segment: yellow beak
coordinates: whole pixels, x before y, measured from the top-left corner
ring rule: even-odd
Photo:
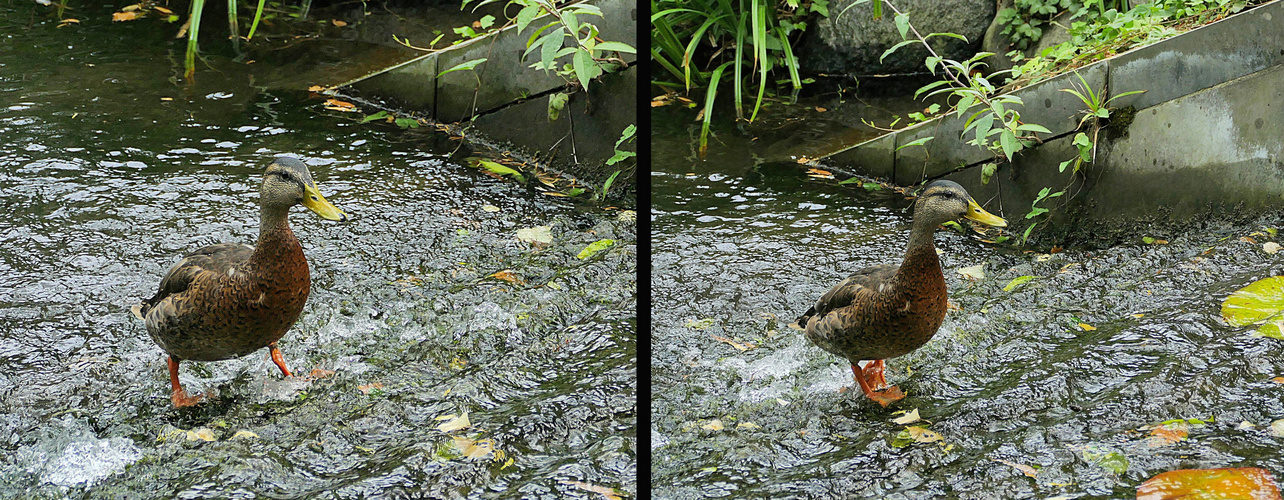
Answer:
[[[347,220],[346,214],[325,199],[315,185],[307,185],[305,188],[305,196],[302,204],[306,207],[325,219],[343,222]]]
[[[969,198],[968,203],[968,211],[965,215],[966,218],[991,226],[998,227],[1005,227],[1007,224],[1005,220],[988,212],[983,209],[973,200]]]

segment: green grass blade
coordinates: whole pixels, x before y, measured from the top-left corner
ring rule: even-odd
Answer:
[[[266,0],[259,0],[255,16],[253,20],[249,31],[247,35],[247,40],[252,39],[252,38],[261,19]]]
[[[189,18],[190,24],[188,34],[188,41],[185,58],[185,71],[184,78],[190,82],[194,79],[195,71],[195,61],[198,50],[198,37],[201,15],[204,5],[204,0],[193,0]]]
[[[725,62],[714,70],[710,78],[710,82],[706,92],[706,100],[701,131],[699,150],[699,155],[703,158],[707,152],[707,141],[712,118],[714,105],[717,93],[718,84],[724,71],[733,62]]]
[[[228,0],[228,20],[232,43],[234,51],[239,53],[239,28],[237,16],[237,0]]]

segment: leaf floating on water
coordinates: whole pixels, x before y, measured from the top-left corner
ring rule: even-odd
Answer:
[[[467,159],[472,166],[485,169],[487,171],[501,176],[508,175],[519,181],[524,183],[527,179],[517,170],[493,161],[485,160],[480,158],[472,157]]]
[[[1097,330],[1097,328],[1089,324],[1080,322],[1078,325],[1083,331],[1092,331]]]
[[[929,443],[943,440],[943,437],[937,432],[918,426],[912,426],[905,429],[913,440],[922,443]]]
[[[142,16],[141,12],[134,10],[131,10],[123,12],[117,12],[113,13],[112,18],[112,22],[120,22],[136,20]]]
[[[742,352],[758,347],[757,345],[750,343],[745,343],[737,342],[729,338],[715,335],[711,336],[716,340],[730,345]]]
[[[329,370],[318,368],[311,370],[307,378],[311,380],[322,379],[327,378],[333,376],[336,372],[332,370]]]
[[[1273,436],[1280,437],[1284,437],[1284,419],[1279,420],[1271,422],[1271,432]]]
[[[984,263],[973,266],[971,266],[958,269],[957,272],[969,280],[974,281],[983,280],[985,277],[984,268],[985,264]]]
[[[1023,276],[1019,276],[1010,281],[1003,289],[1004,291],[1009,292],[1027,282],[1035,278],[1034,276],[1024,275]]]
[[[1273,276],[1252,283],[1234,292],[1223,302],[1221,311],[1223,319],[1232,326],[1241,327],[1255,324],[1261,325],[1256,332],[1262,335],[1275,338],[1284,338],[1280,328],[1284,315],[1284,276]]]
[[[523,285],[527,282],[523,280],[511,270],[506,269],[489,275],[489,277],[516,285]]]
[[[329,99],[322,105],[326,109],[345,112],[356,112],[357,110],[356,106],[352,103],[335,99]]]
[[[1275,377],[1270,380],[1278,384],[1284,384],[1284,377]]]
[[[1169,423],[1161,425],[1151,430],[1150,437],[1147,441],[1149,447],[1159,447],[1169,445],[1184,440],[1188,437],[1188,425],[1184,422],[1178,423]]]
[[[1143,237],[1143,243],[1150,245],[1160,245],[1169,243],[1167,240],[1150,237],[1146,236],[1148,237]]]
[[[519,241],[530,243],[538,247],[547,245],[552,243],[551,226],[534,226],[536,227],[517,229],[516,236]]]
[[[1036,477],[1038,470],[1031,466],[1017,463],[1011,461],[998,459],[992,459],[998,462],[1008,465],[1017,469],[1025,475],[1029,477]]]
[[[715,320],[712,318],[703,318],[705,319],[693,320],[688,320],[685,326],[692,329],[699,330],[705,329],[710,327],[714,325]]]
[[[192,441],[200,440],[210,442],[215,441],[216,439],[211,429],[203,427],[193,430],[187,431],[187,440]]]
[[[1127,470],[1129,462],[1125,456],[1117,452],[1106,450],[1102,450],[1091,446],[1084,449],[1082,453],[1084,460],[1092,464],[1097,465],[1116,474],[1122,474]]]
[[[359,385],[358,388],[363,394],[370,394],[372,391],[384,388],[383,384],[377,382],[373,382],[375,383]]]
[[[232,435],[231,440],[244,439],[256,439],[260,437],[256,433],[246,430],[239,430]]]
[[[756,429],[761,427],[753,422],[743,422],[738,424],[737,423],[737,428],[750,429]]]
[[[1220,469],[1185,469],[1166,472],[1155,476],[1140,485],[1137,490],[1137,500],[1218,499],[1281,499],[1279,488],[1270,472],[1259,468],[1222,468]]]
[[[621,500],[621,494],[617,492],[612,488],[603,486],[599,486],[588,483],[576,481],[564,481],[559,481],[563,484],[574,486],[582,490],[602,495],[605,500]]]
[[[720,431],[724,429],[723,423],[719,419],[715,419],[702,426],[703,429],[714,431]]]
[[[892,420],[892,422],[900,425],[904,425],[916,422],[922,420],[919,414],[919,410],[916,408],[908,412],[905,412],[905,414]]]
[[[824,170],[816,168],[809,168],[807,174],[811,177],[821,179],[832,179],[833,175],[831,172]]]
[[[1280,244],[1273,242],[1268,242],[1263,245],[1263,251],[1269,254],[1274,254],[1278,252],[1281,248]]]
[[[501,210],[499,207],[491,205],[483,205],[482,210],[489,213],[493,213],[498,212]]]
[[[596,254],[615,245],[616,241],[612,239],[600,239],[586,246],[582,251],[577,254],[577,258],[581,260],[586,260]]]
[[[438,417],[439,420],[448,419],[448,421],[438,426],[437,429],[443,433],[447,433],[459,430],[465,429],[471,426],[467,410],[463,414],[457,417],[454,414],[450,415]]]
[[[473,440],[467,437],[455,436],[453,438],[455,446],[461,451],[464,457],[471,459],[478,459],[486,457],[496,450],[494,449],[495,443],[492,439]]]

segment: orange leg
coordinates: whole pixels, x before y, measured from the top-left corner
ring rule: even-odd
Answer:
[[[292,377],[291,373],[285,364],[283,356],[278,347],[276,342],[269,344],[269,357],[278,367],[281,371],[284,377]]]
[[[889,387],[885,379],[884,374],[885,365],[883,360],[873,360],[863,368],[864,376],[874,390],[881,390]]]
[[[852,365],[852,369],[854,377],[867,397],[885,407],[891,403],[906,397],[898,387],[892,386],[880,391],[875,391],[873,381],[867,379],[876,377],[882,379],[882,371],[878,370],[876,376],[874,373],[866,374],[858,365]],[[883,379],[883,385],[887,385]],[[875,362],[880,362],[881,367],[881,359]]]
[[[175,407],[184,407],[191,406],[201,401],[204,397],[203,395],[189,396],[180,383],[178,373],[180,359],[172,355],[168,357],[168,366],[170,374],[172,389],[171,399]]]

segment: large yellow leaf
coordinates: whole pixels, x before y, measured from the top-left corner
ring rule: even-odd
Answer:
[[[1280,321],[1284,319],[1284,276],[1273,276],[1252,283],[1232,293],[1222,304],[1222,316],[1230,325],[1239,327],[1260,324],[1258,332],[1269,337],[1281,338]]]
[[[1179,470],[1162,473],[1148,480],[1137,488],[1137,500],[1167,500],[1260,499],[1264,500],[1281,498],[1279,489],[1270,473],[1261,468],[1223,468],[1221,469],[1201,469]]]

